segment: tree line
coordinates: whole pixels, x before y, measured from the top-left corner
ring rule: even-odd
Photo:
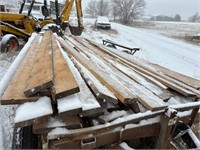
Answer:
[[[162,15],[154,16],[153,15],[150,19],[150,21],[173,21],[180,22],[182,20],[180,15],[178,14],[177,13],[174,17]],[[195,23],[200,22],[200,15],[197,13],[199,12],[196,13],[193,15],[189,17],[187,21],[190,22],[194,22]]]
[[[117,17],[122,23],[128,23],[132,21],[134,19],[136,19],[142,16],[144,11],[145,5],[146,5],[145,0],[109,0],[111,1],[105,0],[101,0],[97,1],[95,0],[91,0],[88,4],[86,8],[86,13],[90,15],[92,18],[96,18],[98,16],[109,16],[109,15],[113,17],[114,21],[115,21]]]
[[[143,16],[146,4],[145,0],[90,0],[90,1],[86,7],[86,13],[90,15],[90,17],[95,18],[98,16],[108,16],[112,17],[114,21],[117,20],[118,20],[125,24],[130,23],[132,20],[137,19]],[[163,15],[153,16],[149,19],[152,21],[174,21],[178,22],[182,20],[181,16],[178,14],[177,13],[174,17]],[[190,22],[200,22],[200,15],[197,13],[196,13],[187,19]]]
[[[174,17],[162,15],[154,16],[153,16],[149,19],[152,21],[173,21],[180,22],[181,20],[181,16],[178,14],[177,13]]]

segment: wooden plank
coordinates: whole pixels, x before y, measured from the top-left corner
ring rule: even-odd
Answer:
[[[77,45],[80,51],[84,53],[89,57],[93,64],[95,63],[102,67],[105,70],[110,73],[110,74],[113,78],[117,78],[124,86],[132,92],[136,94],[138,97],[139,99],[137,100],[147,108],[153,111],[162,109],[168,106],[167,105],[167,104],[163,102],[164,101],[155,95],[150,91],[134,81],[135,80],[132,80],[128,77],[112,66],[108,63],[103,60],[105,60],[105,56],[102,60],[101,55],[96,55],[92,53],[92,51],[95,52],[95,49],[90,50],[85,48],[82,51],[81,45],[80,47],[78,43],[76,43],[76,47]],[[107,58],[106,60],[108,61]]]
[[[120,121],[110,124],[105,124],[92,127],[89,127],[77,130],[69,130],[71,131],[67,134],[63,135],[48,135],[48,140],[50,140],[64,137],[64,139],[69,140],[74,140],[77,138],[73,139],[72,138],[78,135],[80,136],[78,138],[80,139],[86,135],[87,134],[94,134],[94,136],[98,134],[102,134],[106,132],[108,132],[118,127],[121,127],[131,123],[135,123],[142,120],[146,119],[153,118],[160,115],[164,113],[164,110],[161,111],[153,112],[148,112],[136,114],[130,115],[126,117],[125,117]]]
[[[195,118],[199,115],[197,115],[199,111],[200,108],[195,108],[197,109],[193,109],[191,115],[189,124],[190,128],[193,124],[195,120]]]
[[[78,84],[80,88],[80,92],[77,94],[80,100],[82,107],[82,111],[83,111],[86,116],[88,112],[88,115],[96,114],[95,110],[100,109],[102,108],[88,87],[82,78],[80,74],[72,62],[66,54],[66,57],[65,57],[75,78],[78,83]]]
[[[44,34],[39,50],[36,54],[35,59],[32,66],[31,72],[29,76],[29,81],[28,79],[26,89],[24,92],[26,96],[31,96],[41,91],[51,87],[53,86],[53,75],[52,56],[52,50],[51,31],[46,31]]]
[[[55,83],[53,84],[55,84],[54,89],[55,87],[55,99],[60,98],[76,93],[80,91],[79,87],[68,65],[61,52],[57,42],[56,37],[52,37],[53,53],[54,72],[55,80],[54,78]]]
[[[168,76],[184,83],[196,89],[200,89],[200,80],[187,76],[171,70],[163,67],[159,65],[155,64],[149,64],[151,65],[163,73]]]
[[[12,80],[5,92],[1,98],[1,103],[2,105],[19,104],[30,101],[35,101],[39,98],[37,96],[33,97],[26,97],[24,94],[24,90],[26,89],[26,85],[27,81],[29,78],[29,74],[31,71],[31,67],[34,60],[34,56],[38,53],[40,44],[39,38],[41,37],[39,36],[37,36],[31,44],[32,45],[29,49],[27,53],[27,54],[19,67]]]
[[[106,52],[102,50],[98,50],[99,48],[100,47],[95,47],[97,46],[91,44],[87,39],[87,41],[83,41],[83,39],[76,37],[72,35],[70,36],[74,38],[72,39],[74,39],[86,47],[92,50],[96,53],[98,53],[101,57],[105,57],[110,59],[114,61],[118,61],[118,63],[120,62],[118,58],[116,59],[115,57],[111,57],[113,56],[108,54],[110,53],[106,53]],[[153,83],[163,89],[167,89],[169,87],[167,87],[160,82],[156,80],[149,76],[143,75],[145,74],[139,74],[142,76],[149,82]],[[130,57],[129,54],[128,56]]]
[[[100,56],[105,60],[110,63],[116,68],[122,72],[130,78],[137,82],[138,83],[142,85],[154,93],[159,97],[165,101],[166,101],[173,96],[167,91],[154,84],[149,80],[139,75],[138,73],[134,72],[127,67],[121,64],[115,59],[109,55],[106,54],[101,51],[96,50],[95,48],[88,44],[87,44],[81,40],[81,39],[74,36],[71,36],[80,43],[92,50],[94,53]],[[78,43],[76,43],[76,46],[78,46]]]
[[[160,132],[158,136],[156,145],[156,149],[169,149],[170,147],[170,136],[172,129],[173,125],[175,124],[171,123],[173,124],[169,123],[172,122],[176,121],[174,119],[174,118],[166,116],[167,115],[162,115],[161,117],[160,126],[161,124],[160,131]]]
[[[78,69],[88,86],[90,86],[90,87],[96,95],[97,98],[99,99],[103,99],[107,100],[111,103],[116,104],[118,103],[118,101],[114,94],[107,88],[100,83],[98,79],[93,76],[84,66],[80,65],[80,63],[78,63],[74,62],[74,63]],[[82,48],[83,50],[86,51],[88,50],[86,48],[85,50],[82,44],[81,46],[82,41],[77,42],[73,40],[74,39],[67,37],[69,38],[65,38],[68,40],[73,43],[73,46],[74,44],[77,51],[79,48],[80,52]],[[73,35],[71,36],[75,39],[76,39]],[[91,56],[86,55],[89,57]]]
[[[99,108],[87,110],[80,112],[79,115],[81,117],[97,117],[104,114],[104,109],[100,107]]]
[[[102,146],[106,146],[106,149],[111,149],[116,148],[112,146],[117,143],[117,145],[120,141],[124,141],[126,140],[143,138],[150,137],[156,137],[159,133],[159,124],[155,123],[153,124],[144,125],[129,129],[121,131],[121,130],[110,131],[103,134],[99,134],[95,136],[93,136],[85,135],[82,140],[80,139],[74,140],[76,141],[70,140],[72,141],[66,141],[61,139],[57,140],[50,140],[49,142],[52,147],[50,147],[48,148],[55,149],[64,149],[68,148],[73,149],[83,149],[83,145],[80,143],[83,142],[83,139],[95,138],[96,140],[95,145],[90,144],[90,142],[88,142],[88,146],[94,146],[93,149],[95,148],[97,149]],[[120,138],[121,136],[121,140]]]
[[[104,99],[111,103],[116,104],[118,103],[118,99],[116,98],[112,92],[111,92],[104,86],[85,68],[81,65],[77,63],[74,60],[74,63],[77,68],[81,74],[88,86],[92,89],[93,93],[95,93],[96,97],[99,99]]]
[[[82,105],[78,96],[78,93],[71,95],[58,99],[57,100],[57,106],[58,112],[60,116],[68,116],[78,114],[81,112],[82,112]]]
[[[137,96],[133,95],[132,93],[128,92],[126,88],[121,85],[120,86],[120,82],[118,83],[117,81],[110,77],[110,75],[108,74],[103,70],[99,68],[95,64],[91,64],[91,62],[84,58],[77,52],[66,42],[63,39],[59,38],[58,39],[61,44],[70,54],[71,55],[75,58],[85,67],[103,84],[104,85],[112,92],[114,93],[117,98],[121,101],[123,102],[121,103],[126,103],[131,100],[137,100]],[[117,85],[119,86],[116,86]]]
[[[14,117],[15,126],[18,127],[30,126],[31,125],[36,121],[41,118],[48,117],[52,115],[53,113],[53,111],[51,103],[51,99],[48,97],[41,97],[35,102],[28,102],[23,104],[18,107],[15,113],[15,119]]]
[[[111,60],[107,59],[108,63],[109,62],[115,67],[126,75],[130,78],[137,82],[139,84],[145,87],[159,97],[163,100],[166,101],[170,99],[173,95],[169,93],[169,91],[163,89],[156,85],[151,82],[150,82],[145,78],[142,76],[141,76],[136,72],[135,72],[129,68],[115,61],[115,62]]]
[[[76,115],[71,115],[73,116],[68,116],[60,117],[58,116],[40,119],[36,122],[33,125],[33,130],[34,134],[45,134],[56,128],[60,127],[63,128],[61,127],[66,127],[68,129],[78,129],[82,127],[81,121],[80,117],[79,117]]]
[[[98,49],[99,50],[103,51],[108,54],[120,60],[123,64],[129,66],[127,67],[131,67],[138,71],[138,73],[143,73],[154,78],[165,85],[178,92],[185,96],[190,97],[195,97],[199,95],[197,95],[191,91],[186,89],[179,85],[178,85],[171,81],[168,81],[166,78],[166,76],[161,76],[161,75],[151,71],[150,72],[148,68],[146,68],[142,67],[137,64],[137,66],[134,61],[128,62],[131,60],[127,61],[125,57],[117,55],[115,52],[111,52],[102,47],[95,43],[91,41],[88,41],[92,44],[95,45]],[[196,92],[198,92],[197,90]]]

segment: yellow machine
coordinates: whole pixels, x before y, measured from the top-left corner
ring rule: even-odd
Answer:
[[[1,52],[6,52],[11,50],[15,50],[17,49],[19,44],[18,39],[18,38],[22,38],[26,40],[32,33],[36,31],[40,31],[44,26],[48,24],[52,24],[56,22],[56,24],[60,25],[61,29],[64,30],[68,26],[72,34],[76,35],[80,35],[82,32],[83,27],[82,16],[82,11],[81,0],[68,0],[65,1],[64,7],[60,14],[57,12],[57,19],[54,21],[49,15],[47,7],[45,5],[43,6],[42,11],[42,12],[45,17],[45,19],[41,21],[42,20],[38,20],[32,16],[31,15],[31,11],[34,4],[35,0],[32,0],[32,1],[28,14],[22,14],[22,11],[26,0],[24,0],[22,4],[20,9],[19,14],[8,13],[4,12],[0,12],[0,23],[1,45]],[[71,12],[74,2],[75,1],[78,21],[78,27],[71,26],[68,21],[69,21],[70,12]],[[58,5],[55,5],[56,9],[57,10],[59,10],[58,9]],[[44,5],[46,1],[47,0],[44,0]],[[58,4],[57,0],[55,0],[57,4]],[[53,30],[56,31],[58,30]]]

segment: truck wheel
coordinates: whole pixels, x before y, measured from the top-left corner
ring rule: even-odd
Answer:
[[[4,36],[3,37],[1,41],[1,52],[5,52],[14,51],[18,50],[19,46],[19,42],[17,37],[15,35],[11,34],[7,34]]]

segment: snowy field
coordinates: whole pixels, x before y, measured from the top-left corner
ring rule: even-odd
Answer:
[[[109,39],[129,47],[138,47],[142,49],[133,56],[134,59],[143,59],[160,65],[184,74],[192,77],[200,79],[200,47],[195,45],[189,44],[183,41],[170,38],[169,37],[176,35],[182,35],[191,33],[199,33],[196,31],[200,31],[200,24],[182,23],[158,23],[154,22],[146,28],[144,26],[135,28],[129,27],[115,23],[112,23],[112,30],[97,30],[93,28],[94,20],[88,19],[84,20],[85,28],[83,33],[81,37],[90,39],[102,44],[102,39]],[[1,106],[0,109],[1,113],[0,130],[0,149],[3,149],[1,144],[4,142],[5,149],[11,149],[12,142],[13,117],[16,106]],[[18,53],[13,54],[8,53],[6,54],[0,54],[0,80],[2,79],[6,72]],[[2,138],[4,141],[2,142]]]
[[[94,20],[85,20],[85,25],[86,23],[85,29],[86,31],[81,36],[95,41],[102,44],[102,39],[108,39],[129,47],[138,47],[142,49],[132,57],[143,59],[153,63],[158,64],[165,67],[183,74],[196,78],[200,79],[200,46],[195,45],[179,40],[168,38],[158,31],[156,33],[153,29],[135,28],[129,27],[115,23],[112,23],[112,30],[96,30],[93,28]],[[194,29],[193,25],[189,22],[187,28],[187,23],[182,23],[179,26],[178,23],[174,23],[176,26],[173,26],[174,28],[172,32],[178,34],[179,27],[183,25],[184,29],[181,34],[187,33],[190,29]],[[198,30],[200,24],[194,24],[196,28],[195,29],[196,33]],[[172,26],[171,23],[166,23],[166,25]],[[168,33],[165,30],[164,32]],[[177,32],[176,31],[177,26]]]
[[[153,22],[145,21],[138,21],[137,23],[133,22],[132,26],[134,26],[138,28],[142,28],[143,30],[148,31],[146,32],[153,31],[155,33],[161,34],[170,37],[181,36],[190,35],[194,35],[199,34],[200,30],[200,23],[196,23],[182,22],[167,22],[157,21]]]

